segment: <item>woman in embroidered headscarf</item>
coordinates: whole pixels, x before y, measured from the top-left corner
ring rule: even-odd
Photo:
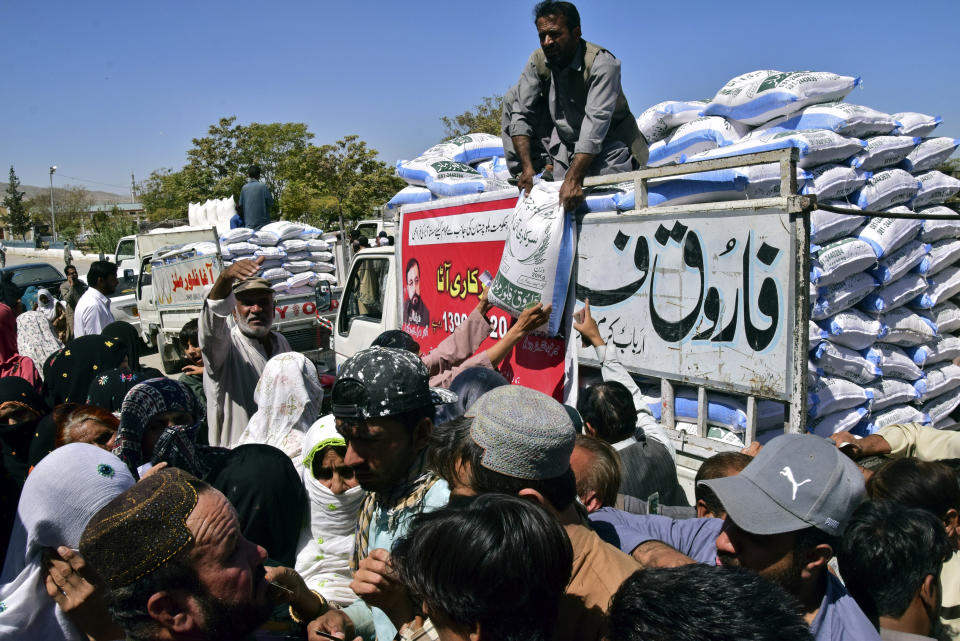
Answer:
[[[310,589],[320,592],[330,603],[343,606],[353,602],[357,597],[349,587],[352,577],[350,560],[359,511],[365,494],[355,477],[352,469],[344,464],[346,443],[336,430],[334,417],[330,415],[317,420],[306,434],[301,474],[309,499],[310,521],[301,531],[295,568]]]
[[[258,408],[238,440],[238,444],[260,443],[276,447],[284,451],[299,466],[304,435],[318,416],[323,398],[323,390],[314,364],[301,353],[287,352],[272,357],[266,364],[254,393],[254,398]]]
[[[92,445],[76,443],[56,450],[37,465],[24,485],[16,520],[0,579],[0,638],[34,639],[48,641],[85,641],[88,633],[100,638],[121,638],[123,631],[113,625],[104,607],[99,617],[88,611],[84,621],[99,621],[104,626],[96,630],[79,627],[48,594],[45,583],[48,579],[43,556],[47,549],[62,546],[76,550],[83,531],[90,519],[105,505],[135,483],[133,477],[117,457]],[[86,599],[86,608],[96,607],[96,599]]]
[[[110,412],[120,412],[124,399],[129,391],[136,385],[151,379],[161,377],[156,375],[152,376],[140,371],[131,371],[127,368],[116,368],[94,377],[88,389],[86,403],[102,408]]]
[[[12,376],[19,377],[27,381],[39,392],[42,388],[42,382],[38,367],[31,358],[18,353],[17,339],[16,315],[6,304],[0,304],[0,378]]]
[[[36,302],[33,308],[34,309],[43,313],[57,333],[57,337],[61,342],[66,343],[73,339],[72,324],[68,322],[68,312],[65,304],[53,297],[47,289],[42,288],[36,291]],[[29,307],[24,307],[28,310],[32,309]]]
[[[53,328],[44,313],[40,311],[30,311],[20,314],[16,319],[16,330],[18,351],[23,356],[29,357],[33,362],[36,368],[41,368],[51,354],[63,348],[64,344],[57,336]]]
[[[125,365],[127,357],[127,346],[119,340],[98,335],[89,335],[75,339],[48,358],[43,367],[45,385],[47,392],[47,401],[51,407],[66,402],[85,402],[90,384],[97,376],[111,370]]]
[[[119,428],[114,451],[127,465],[133,474],[138,477],[155,463],[164,462],[204,479],[215,462],[230,451],[226,449],[197,445],[196,436],[204,421],[194,396],[182,383],[166,378],[154,378],[134,386],[127,394],[122,404]]]
[[[0,378],[0,450],[3,454],[0,458],[0,550],[5,548],[16,511],[21,489],[28,475],[30,446],[40,420],[48,411],[44,400],[28,382],[17,377]]]

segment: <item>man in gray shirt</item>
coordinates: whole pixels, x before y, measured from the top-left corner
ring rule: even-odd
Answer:
[[[579,13],[572,3],[546,0],[535,5],[534,15],[541,45],[529,58],[516,88],[516,99],[509,107],[512,112],[511,122],[506,132],[522,167],[518,180],[518,187],[525,192],[532,187],[535,170],[531,150],[531,138],[536,136],[543,113],[539,103],[544,96],[554,129],[548,150],[553,161],[553,176],[564,180],[559,197],[568,211],[576,208],[584,199],[582,184],[585,176],[629,171],[645,164],[648,156],[647,144],[637,126],[621,87],[620,63],[609,51],[582,39]]]
[[[242,188],[237,206],[238,211],[244,222],[244,226],[254,229],[258,229],[270,222],[270,211],[274,203],[274,199],[267,186],[260,181],[261,170],[258,165],[251,165],[248,170],[249,181]]]

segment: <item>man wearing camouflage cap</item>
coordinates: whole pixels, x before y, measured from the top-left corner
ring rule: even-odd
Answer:
[[[332,610],[308,625],[308,639],[318,639],[317,630],[330,634],[343,634],[350,640],[355,634],[367,639],[393,639],[397,631],[395,621],[409,622],[414,616],[410,597],[396,579],[389,562],[389,550],[396,539],[405,534],[412,518],[421,512],[445,506],[449,496],[448,485],[427,467],[425,449],[432,431],[436,405],[456,402],[457,396],[448,390],[430,387],[428,370],[418,356],[404,349],[373,347],[357,353],[342,365],[332,392],[332,410],[338,430],[348,444],[344,463],[354,469],[356,478],[367,493],[360,511],[351,566],[356,570],[352,588],[361,598],[342,610]]]
[[[223,270],[208,295],[200,317],[199,340],[205,366],[203,386],[207,401],[208,437],[210,446],[234,447],[257,408],[254,398],[254,391],[267,361],[278,353],[293,351],[283,334],[271,330],[275,315],[274,294],[269,282],[256,276],[264,257],[253,260],[239,260]],[[236,325],[231,328],[227,320],[232,315]]]

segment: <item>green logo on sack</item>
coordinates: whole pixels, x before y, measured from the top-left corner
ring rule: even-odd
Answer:
[[[777,87],[785,80],[795,74],[792,72],[788,72],[784,73],[781,73],[768,76],[759,86],[756,93],[758,94],[770,89],[773,89]]]

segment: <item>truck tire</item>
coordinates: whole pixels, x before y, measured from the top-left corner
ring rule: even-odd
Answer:
[[[181,366],[182,358],[176,344],[168,340],[163,332],[158,332],[156,335],[157,346],[161,361],[163,372],[168,375],[179,374],[181,371]]]

